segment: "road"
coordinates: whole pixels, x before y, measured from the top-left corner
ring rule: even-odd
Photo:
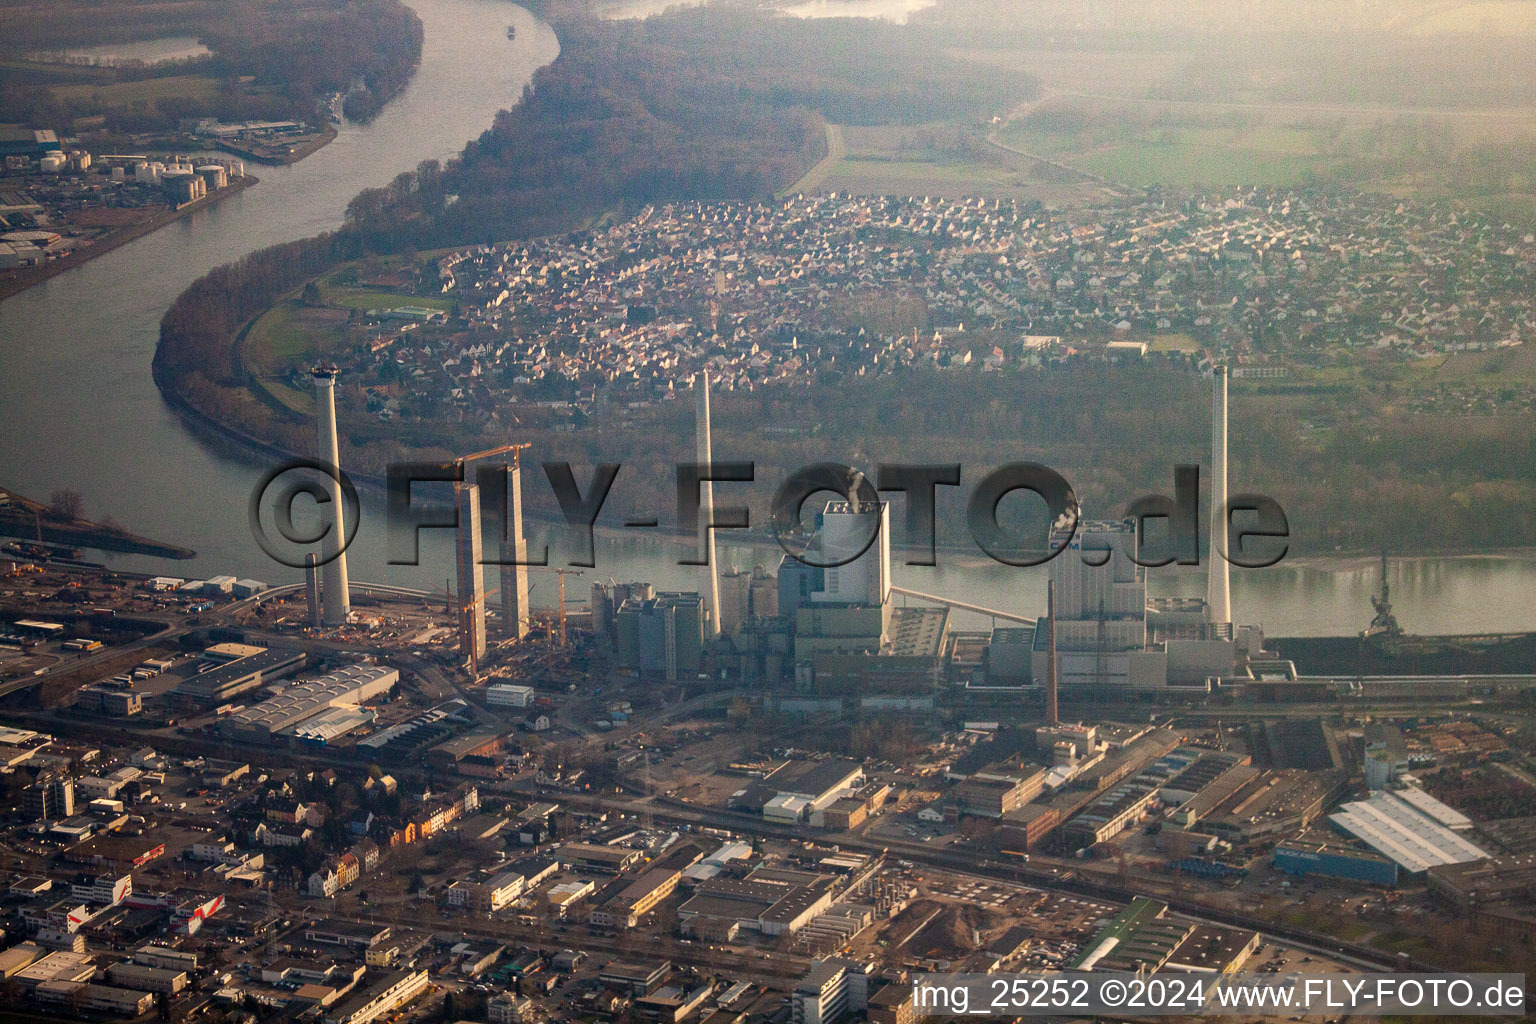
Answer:
[[[846,156],[846,148],[843,127],[826,121],[825,125],[827,146],[827,154],[791,185],[779,193],[780,197],[802,193],[810,193],[819,191],[835,165]]]
[[[1047,91],[1040,96],[1017,106],[987,135],[985,141],[995,148],[1054,168],[1075,178],[1093,181],[1104,185],[1111,184],[1107,179],[1046,156],[1029,152],[1001,141],[1001,134],[1012,122],[1024,120],[1041,107],[1067,93]]]

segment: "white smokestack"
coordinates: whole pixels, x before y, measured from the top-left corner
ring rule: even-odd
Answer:
[[[348,572],[342,546],[345,533],[345,516],[339,480],[327,476],[325,485],[330,497],[329,507],[334,522],[322,541],[322,551],[326,560],[322,568],[322,595],[324,624],[332,626],[346,625],[350,609]],[[318,446],[318,460],[339,470],[339,453],[334,394],[336,371],[334,367],[318,366],[312,372],[316,391]]]
[[[712,461],[709,383],[708,371],[700,371],[697,380],[696,432],[697,462],[706,465]],[[717,636],[720,630],[718,571],[714,531],[706,527],[706,586],[704,596],[708,604],[707,630],[710,637]],[[712,481],[702,481],[700,492],[700,504],[701,522],[708,524],[712,519],[713,511]]]
[[[1226,506],[1228,498],[1227,454],[1228,450],[1227,422],[1228,400],[1226,366],[1217,366],[1213,375],[1211,499],[1211,533],[1208,572],[1208,615],[1212,623],[1231,623],[1230,564],[1217,549],[1226,547]]]

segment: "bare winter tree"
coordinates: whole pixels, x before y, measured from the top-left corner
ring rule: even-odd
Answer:
[[[83,496],[77,491],[67,488],[54,491],[50,497],[49,511],[56,515],[73,520],[81,518],[84,507]]]

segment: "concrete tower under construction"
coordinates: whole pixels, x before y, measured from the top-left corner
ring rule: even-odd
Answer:
[[[330,500],[327,514],[332,517],[331,527],[322,540],[322,592],[324,624],[330,626],[345,625],[350,611],[349,580],[343,547],[345,535],[345,513],[339,479],[327,474],[325,486]],[[316,393],[318,444],[318,461],[339,471],[339,452],[334,394],[337,370],[331,366],[317,366],[312,372]]]
[[[1213,374],[1210,548],[1209,552],[1207,608],[1209,620],[1214,623],[1228,623],[1232,621],[1230,594],[1230,565],[1223,553],[1226,549],[1227,529],[1228,474],[1227,467],[1228,439],[1227,425],[1228,403],[1228,376],[1225,366],[1217,366]]]
[[[706,525],[713,519],[713,502],[712,483],[706,479],[700,486],[700,521],[704,524],[706,551],[705,584],[702,594],[708,603],[706,629],[708,637],[718,636],[720,629],[718,572],[714,531]],[[697,461],[706,466],[712,461],[709,379],[707,371],[700,371],[696,379],[696,429]]]
[[[321,604],[318,559],[314,553],[307,553],[305,557],[305,581],[308,624],[312,627],[320,627],[323,623]]]
[[[460,638],[460,653],[477,668],[486,656],[485,595],[481,540],[482,525],[479,487],[474,483],[457,484],[455,490],[458,518],[455,547]]]
[[[504,523],[500,554],[500,594],[502,609],[501,633],[504,638],[522,639],[527,636],[530,623],[529,593],[530,587],[527,559],[527,543],[523,525],[523,509],[520,479],[520,459],[515,458],[507,470],[507,517]]]

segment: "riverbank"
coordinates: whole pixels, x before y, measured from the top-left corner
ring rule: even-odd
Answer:
[[[213,417],[196,408],[173,386],[157,380],[162,399],[203,442],[215,444],[230,455],[256,461],[267,460],[287,461],[313,457],[309,452],[294,452]],[[1279,564],[1287,569],[1331,573],[1374,572],[1379,568],[1380,553],[1361,550],[1289,555]],[[1393,564],[1455,560],[1480,560],[1536,563],[1536,547],[1509,547],[1492,549],[1469,548],[1390,555]],[[939,540],[933,548],[941,563],[951,569],[980,569],[1005,567],[976,548],[974,542],[948,543]],[[770,548],[779,544],[774,534],[762,529],[732,530],[719,534],[722,543]],[[361,489],[384,495],[387,487],[384,476],[347,469],[348,477]],[[691,537],[687,532],[664,525],[645,531],[648,538],[660,543],[684,543]],[[595,534],[612,538],[634,538],[634,531],[625,527],[595,525]],[[560,516],[526,512],[527,523],[563,526],[565,521]],[[894,543],[891,547],[893,562],[924,549]],[[257,316],[241,325],[235,337],[242,338]]]
[[[305,141],[293,146],[280,149],[274,146],[245,146],[222,140],[216,143],[217,148],[250,161],[269,166],[291,166],[320,150],[338,137],[339,131],[335,126],[328,126],[312,136],[305,136]]]
[[[227,186],[179,208],[167,209],[144,220],[110,233],[88,245],[41,266],[17,271],[10,277],[0,279],[0,302],[58,275],[82,265],[97,257],[162,228],[186,216],[259,183],[260,179],[253,175],[245,175],[230,182]]]
[[[71,548],[85,548],[129,554],[141,554],[180,560],[195,558],[197,553],[193,550],[131,533],[119,527],[58,514],[42,503],[0,487],[0,495],[4,495],[4,503],[0,505],[0,536]]]

